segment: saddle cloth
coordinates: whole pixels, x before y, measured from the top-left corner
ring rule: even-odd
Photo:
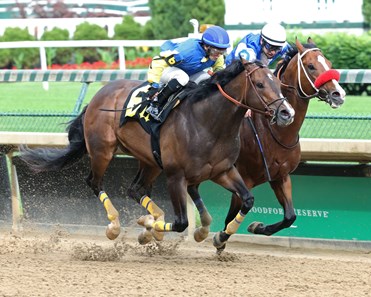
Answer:
[[[147,107],[149,106],[150,102],[147,97],[146,94],[150,86],[148,82],[144,82],[144,83],[133,89],[129,94],[127,99],[124,104],[120,119],[120,128],[130,119],[138,121],[142,127],[151,137],[151,145],[153,154],[159,166],[162,168],[161,155],[159,144],[160,130],[161,126],[168,116],[173,108],[174,108],[180,103],[184,96],[180,96],[182,91],[176,93],[170,96],[161,113],[161,122],[154,120],[146,111]]]

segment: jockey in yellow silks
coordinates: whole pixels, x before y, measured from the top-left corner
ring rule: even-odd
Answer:
[[[148,80],[151,86],[148,92],[148,97],[152,98],[151,103],[147,111],[152,117],[158,120],[159,109],[164,105],[168,97],[186,85],[190,80],[197,83],[210,77],[213,73],[222,69],[225,67],[224,54],[226,53],[226,49],[230,46],[228,34],[224,29],[218,26],[210,26],[203,34],[201,39],[191,38],[179,43],[168,40],[161,47],[161,53],[153,58],[148,71]]]

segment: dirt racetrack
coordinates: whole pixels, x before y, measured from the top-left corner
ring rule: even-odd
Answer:
[[[28,296],[56,296],[60,297],[71,296],[194,296],[313,296],[349,296],[354,297],[371,296],[371,253],[358,251],[349,252],[333,250],[296,249],[237,242],[230,242],[222,255],[217,255],[210,239],[198,244],[192,239],[186,240],[178,236],[167,238],[159,244],[154,242],[146,246],[140,246],[130,234],[124,234],[114,241],[110,241],[104,237],[80,236],[73,235],[60,228],[47,232],[26,232],[16,235],[8,231],[0,231],[0,296]]]

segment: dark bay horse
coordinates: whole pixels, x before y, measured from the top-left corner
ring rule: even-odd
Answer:
[[[255,234],[271,235],[292,225],[296,218],[293,205],[290,173],[296,169],[301,159],[301,152],[299,138],[299,131],[305,118],[309,103],[311,98],[318,98],[328,104],[333,108],[337,108],[343,104],[345,99],[345,92],[338,83],[339,73],[331,68],[332,64],[315,45],[309,37],[307,42],[304,46],[296,39],[296,45],[285,60],[280,61],[277,65],[275,72],[281,81],[282,92],[287,98],[295,110],[295,120],[290,126],[283,128],[276,125],[272,125],[263,117],[254,112],[250,119],[243,120],[240,132],[241,144],[239,156],[236,162],[236,166],[246,185],[250,189],[268,181],[284,211],[283,220],[274,224],[266,225],[260,222],[254,222],[249,225],[248,231]],[[225,231],[228,224],[238,213],[241,207],[241,202],[237,195],[233,194],[231,199],[230,208],[225,221]],[[224,230],[214,235],[214,245],[220,252],[224,249],[228,236]],[[202,201],[196,191],[189,189],[189,193],[196,204],[202,208]],[[203,215],[209,217],[208,213],[204,210]],[[207,228],[206,224],[203,228]]]
[[[294,111],[282,95],[279,81],[268,68],[264,67],[259,61],[252,63],[237,61],[195,88],[187,90],[187,97],[171,113],[161,127],[160,142],[163,170],[166,176],[168,190],[175,213],[175,221],[171,223],[165,222],[164,213],[150,197],[153,183],[162,171],[155,159],[152,152],[150,135],[144,130],[136,120],[130,119],[120,127],[120,113],[102,111],[108,109],[117,110],[122,108],[131,90],[140,85],[142,81],[119,80],[111,82],[100,89],[77,118],[70,123],[67,129],[70,144],[64,149],[29,148],[20,146],[20,157],[35,171],[61,170],[77,161],[87,152],[90,157],[91,169],[86,181],[103,204],[110,222],[106,232],[107,238],[114,239],[120,234],[119,214],[103,189],[102,178],[116,151],[119,150],[136,158],[139,162],[139,169],[135,178],[128,190],[128,195],[145,208],[150,213],[137,221],[148,230],[139,236],[139,243],[147,243],[154,235],[157,240],[161,240],[165,231],[183,232],[188,226],[186,209],[187,187],[198,184],[206,180],[211,180],[236,194],[241,200],[241,213],[235,216],[239,218],[247,214],[253,204],[253,198],[234,165],[240,150],[239,129],[247,108],[251,109],[273,123],[285,126],[293,121]],[[231,235],[239,227],[233,221],[228,230]]]

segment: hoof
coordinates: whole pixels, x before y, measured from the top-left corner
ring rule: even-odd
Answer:
[[[197,242],[201,242],[207,238],[209,233],[209,227],[203,227],[195,229],[194,234],[194,240]]]
[[[223,252],[226,247],[226,243],[225,242],[222,246],[216,249],[216,254],[219,255]]]
[[[146,216],[141,216],[137,221],[138,224],[146,228],[152,228],[152,226],[155,221],[153,216],[151,215],[144,215]]]
[[[221,236],[222,232],[219,232],[215,234],[213,238],[213,244],[215,248],[219,249],[223,247],[224,245],[225,247],[225,242],[222,242],[221,240]]]
[[[113,225],[111,224],[109,224],[106,229],[106,237],[111,240],[113,240],[117,238],[119,236],[120,232],[120,227],[116,228],[111,226]]]
[[[146,230],[143,231],[143,232],[139,234],[138,239],[139,244],[144,245],[148,243],[152,240],[152,233],[150,231]]]
[[[164,237],[164,232],[160,232],[155,230],[156,229],[152,229],[151,231],[153,236],[154,237],[156,241],[162,241]]]
[[[260,234],[262,233],[257,230],[262,230],[263,226],[264,226],[263,223],[259,222],[254,222],[252,223],[248,226],[247,231],[254,234]]]

